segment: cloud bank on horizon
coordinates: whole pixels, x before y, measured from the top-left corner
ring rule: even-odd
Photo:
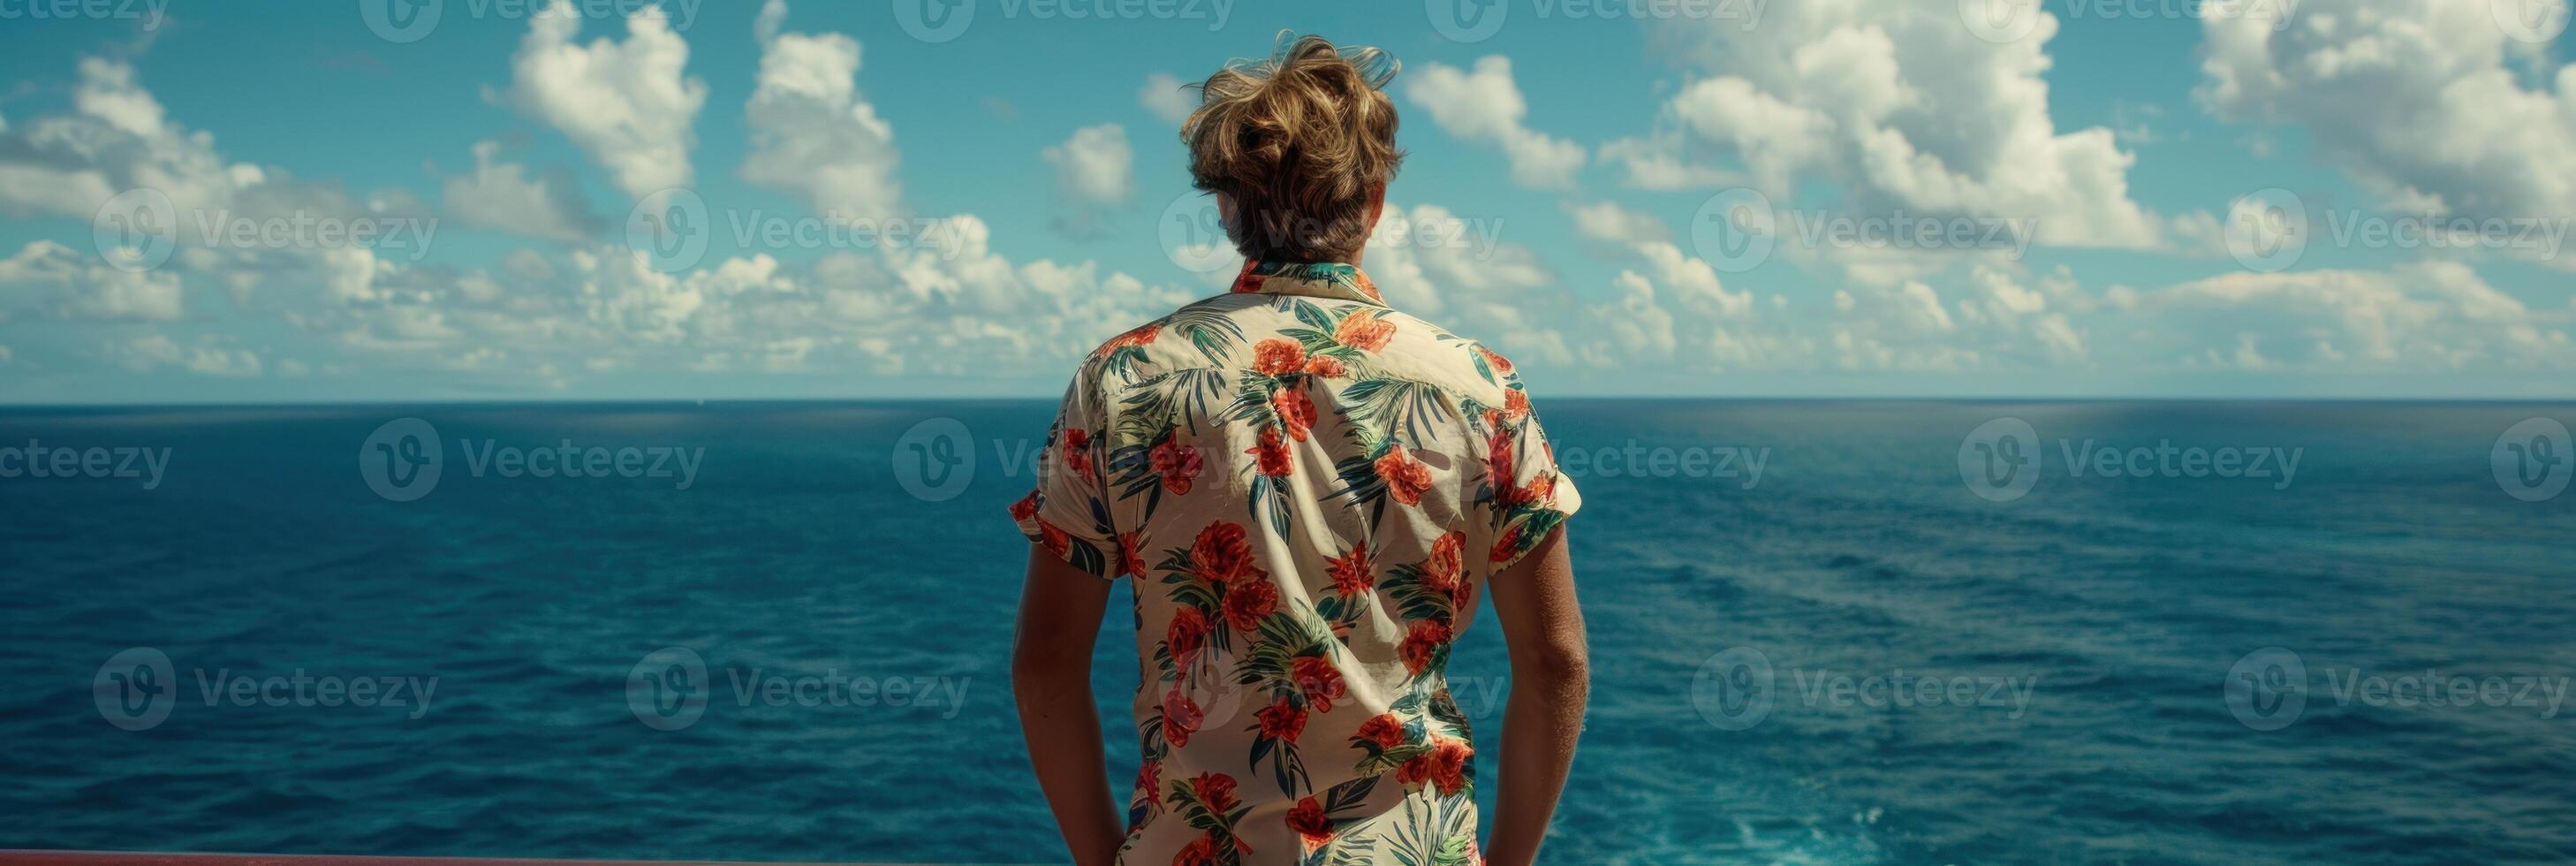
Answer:
[[[1858,396],[2376,396],[2564,398],[2576,393],[2576,254],[2559,251],[2576,213],[2576,64],[2559,63],[2569,0],[2245,0],[2164,5],[1898,2],[1597,4],[1581,18],[1558,2],[1307,7],[993,3],[897,0],[891,10],[628,0],[364,0],[326,14],[181,5],[145,20],[1,21],[0,183],[0,402],[94,402],[1048,395],[1099,341],[1226,284],[1235,269],[1208,202],[1189,190],[1174,129],[1193,103],[1185,83],[1227,57],[1262,54],[1282,26],[1385,47],[1407,63],[1392,85],[1411,156],[1363,264],[1395,303],[1501,348],[1549,393]]]

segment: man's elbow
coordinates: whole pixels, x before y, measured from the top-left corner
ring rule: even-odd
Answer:
[[[1011,665],[1011,679],[1014,692],[1023,696],[1062,687],[1068,681],[1081,682],[1089,664],[1088,647],[1076,650],[1042,638],[1034,640],[1025,634],[1014,646]]]
[[[1546,686],[1552,691],[1588,692],[1590,667],[1588,650],[1582,640],[1548,641],[1534,648],[1522,659],[1516,660],[1515,675]]]

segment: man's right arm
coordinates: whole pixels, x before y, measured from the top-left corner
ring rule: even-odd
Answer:
[[[1091,651],[1100,629],[1111,583],[1072,567],[1037,544],[1031,544],[1012,661],[1012,684],[1031,761],[1076,865],[1111,864],[1125,838],[1107,774],[1100,720],[1090,689]]]

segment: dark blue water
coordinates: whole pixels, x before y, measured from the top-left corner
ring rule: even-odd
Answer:
[[[1029,861],[1055,858],[1055,834],[1020,750],[1005,664],[1024,545],[1003,519],[1048,406],[1000,403],[0,411],[0,448],[169,448],[157,485],[138,456],[133,477],[38,477],[0,477],[0,846],[309,853],[839,860]],[[1540,405],[1561,450],[1589,456],[1572,537],[1595,658],[1594,706],[1549,852],[1565,862],[2293,862],[2552,861],[2576,858],[2576,710],[2545,697],[2576,672],[2576,496],[2510,497],[2489,463],[2501,432],[2533,416],[2576,423],[2571,405],[1555,402]],[[2061,443],[2297,452],[2296,474],[2256,478],[2074,473]],[[2028,494],[1989,502],[1962,478],[1963,436],[2003,415],[2027,420],[2040,438]],[[412,415],[435,427],[441,475],[417,500],[388,501],[367,484],[391,465],[361,447],[388,421]],[[1452,668],[1491,780],[1507,672],[1491,625],[1469,633]],[[1100,699],[1119,785],[1133,773],[1124,709],[1135,678],[1122,593],[1098,647]],[[962,424],[976,461],[927,497],[906,431],[932,417]],[[506,475],[478,453],[559,448],[569,439],[584,477]],[[629,693],[630,679],[687,656],[703,666],[690,691]],[[127,677],[157,652],[170,677],[129,691]],[[411,700],[359,706],[322,681]],[[704,449],[687,478],[653,451]]]

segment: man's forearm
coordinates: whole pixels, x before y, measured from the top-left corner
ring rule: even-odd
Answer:
[[[1498,813],[1487,862],[1496,866],[1518,866],[1533,863],[1567,776],[1588,702],[1588,671],[1581,661],[1555,665],[1543,676],[1527,677],[1513,683],[1505,714],[1497,805]]]
[[[1058,664],[1015,665],[1013,686],[1033,767],[1075,863],[1086,865],[1111,863],[1124,839],[1120,820],[1110,794],[1098,712],[1089,693],[1087,655],[1080,669]]]

